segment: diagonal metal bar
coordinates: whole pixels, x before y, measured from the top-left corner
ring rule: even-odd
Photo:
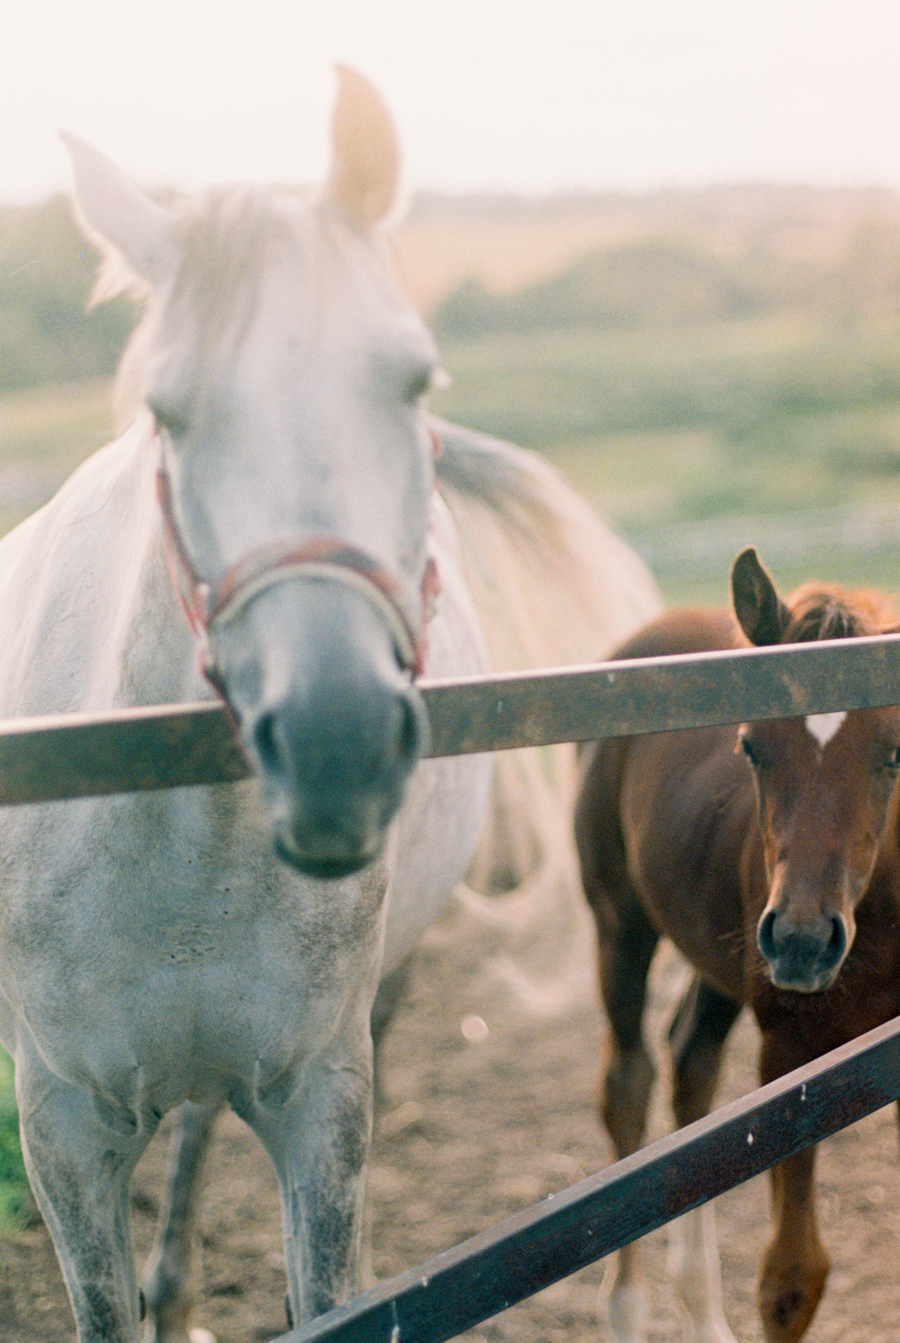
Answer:
[[[276,1339],[277,1343],[442,1343],[768,1168],[787,1157],[890,1103],[900,1095],[900,1021],[899,1017],[721,1110],[380,1286],[356,1300]]]
[[[477,678],[465,681],[430,681],[421,685],[432,728],[433,757],[618,735],[900,703],[900,636],[891,636],[599,664],[590,667]],[[250,773],[225,710],[218,703],[161,706],[91,715],[73,715],[0,721],[0,805],[81,797],[88,795],[236,781]]]

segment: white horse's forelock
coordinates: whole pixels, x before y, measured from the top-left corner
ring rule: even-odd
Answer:
[[[353,268],[353,258],[379,256],[384,266],[367,266],[366,282],[376,288],[378,301],[388,306],[408,303],[395,284],[390,251],[380,237],[363,240],[350,232],[328,202],[312,189],[238,184],[211,188],[197,196],[180,201],[173,206],[180,257],[165,307],[169,340],[178,342],[177,322],[200,334],[195,354],[198,371],[209,365],[209,356],[242,316],[253,310],[266,268],[280,244],[291,248],[296,262],[306,268],[307,306],[295,316],[307,318],[307,338],[311,340],[330,299],[329,286],[343,268]],[[159,338],[154,329],[159,315],[148,308],[133,332],[121,360],[116,383],[117,427],[122,433],[133,420],[143,396],[149,337]],[[117,249],[91,236],[104,254],[91,304],[125,293],[144,303],[152,295],[149,287]]]

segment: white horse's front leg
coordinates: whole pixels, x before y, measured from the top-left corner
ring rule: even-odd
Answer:
[[[353,1296],[357,1288],[365,1169],[371,1138],[372,1086],[371,1052],[366,1040],[366,1049],[356,1058],[335,1051],[316,1059],[304,1073],[302,1084],[284,1103],[259,1104],[246,1117],[268,1150],[279,1180],[291,1323],[296,1325],[323,1313]]]
[[[54,1077],[34,1055],[16,1058],[16,1081],[25,1159],[34,1195],[54,1242],[75,1315],[78,1343],[138,1343],[140,1309],[131,1235],[128,1187],[135,1166],[154,1129],[138,1122],[127,1111],[109,1108],[101,1114],[93,1096]]]
[[[144,1328],[144,1343],[186,1343],[195,1336],[188,1333],[188,1322],[193,1302],[191,1286],[193,1245],[201,1172],[218,1111],[214,1107],[187,1102],[179,1109],[176,1133],[173,1137],[167,1180],[165,1205],[161,1214],[155,1243],[145,1272],[144,1291],[147,1317]]]
[[[709,1202],[683,1215],[671,1224],[669,1231],[668,1271],[679,1297],[685,1343],[736,1343],[723,1312],[720,1266],[713,1202]]]

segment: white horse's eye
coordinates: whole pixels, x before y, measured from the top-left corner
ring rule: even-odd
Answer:
[[[164,431],[173,439],[178,439],[185,436],[189,428],[189,423],[187,415],[176,407],[148,397],[147,405],[156,422],[157,428]]]
[[[449,386],[450,382],[449,376],[441,366],[428,363],[415,368],[408,377],[402,394],[403,400],[409,404],[413,404],[426,396],[429,392]]]
[[[414,371],[407,381],[402,394],[403,400],[409,404],[413,404],[426,396],[433,386],[431,367],[425,367]]]

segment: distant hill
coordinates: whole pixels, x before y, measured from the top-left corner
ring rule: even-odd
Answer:
[[[646,281],[679,291],[694,271],[699,287],[697,302],[701,316],[709,288],[721,289],[725,307],[746,288],[751,308],[819,301],[822,287],[844,289],[851,306],[863,300],[870,308],[895,280],[900,221],[900,195],[886,189],[820,188],[787,185],[735,184],[692,191],[671,189],[642,194],[570,195],[537,199],[421,196],[396,236],[400,263],[413,297],[431,317],[455,292],[464,290],[440,319],[458,328],[466,304],[534,290],[524,304],[538,310],[565,298],[540,288],[573,266],[569,291],[577,290],[579,280],[599,287],[597,308],[610,299],[614,311],[633,307],[636,295],[621,292],[641,280],[641,262],[647,262]],[[504,317],[514,329],[525,318],[520,305],[512,304]],[[611,273],[617,265],[632,272],[632,280]],[[608,254],[607,276],[602,275],[604,254]]]
[[[472,269],[453,290],[436,301],[431,316],[438,334],[463,335],[480,331],[509,332],[589,324],[612,329],[659,328],[775,312],[803,312],[842,317],[900,314],[900,198],[888,191],[832,191],[770,187],[722,188],[693,193],[672,192],[594,202],[597,239],[590,245],[584,205],[580,250],[547,272],[509,288],[472,255]],[[546,238],[552,241],[562,219],[545,217]],[[478,234],[474,210],[466,221],[473,238]],[[510,214],[510,247],[515,237]]]
[[[739,265],[669,239],[626,244],[590,252],[552,278],[507,295],[493,295],[477,280],[469,279],[435,309],[433,323],[438,334],[464,335],[481,331],[512,332],[593,324],[612,329],[637,329],[744,316],[760,310],[765,296]]]
[[[825,189],[751,184],[633,194],[576,194],[543,198],[419,196],[395,234],[395,255],[409,291],[441,334],[585,324],[630,328],[669,326],[770,311],[812,310],[844,315],[900,312],[900,196],[887,190]],[[66,198],[56,197],[34,208],[0,207],[0,391],[107,374],[113,370],[135,315],[125,300],[85,311],[97,261],[76,230]]]

